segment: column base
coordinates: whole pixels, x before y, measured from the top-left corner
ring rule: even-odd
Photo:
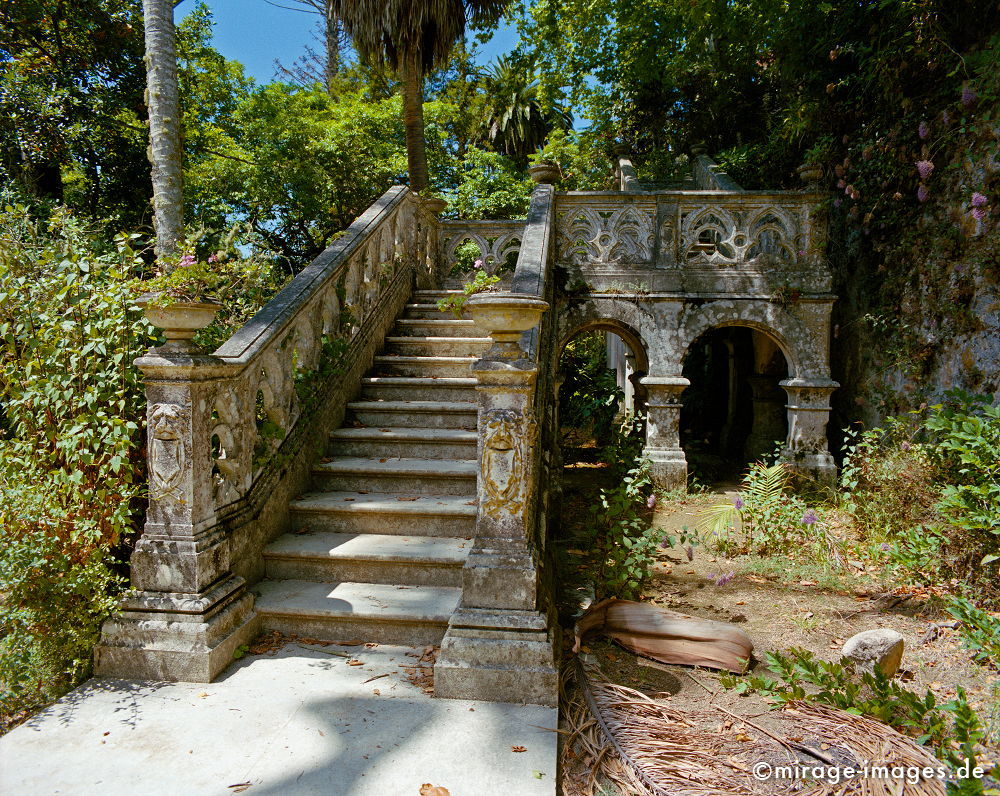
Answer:
[[[121,611],[104,622],[100,641],[95,650],[95,675],[125,679],[193,682],[210,682],[231,663],[237,647],[249,643],[260,631],[260,620],[253,610],[254,598],[247,592],[242,578],[231,576],[202,594],[186,594],[143,592],[124,599]]]
[[[434,671],[435,696],[448,698],[557,706],[559,673],[556,664],[556,645],[553,632],[548,628],[544,616],[538,611],[505,611],[468,608],[458,610],[451,620]]]
[[[687,463],[685,454],[682,449],[657,449],[645,448],[642,455],[650,461],[650,474],[654,484],[661,489],[670,490],[687,490]]]
[[[782,457],[793,471],[799,474],[830,488],[836,488],[838,481],[838,470],[834,458],[830,453],[825,451],[816,453],[803,453],[785,449],[782,453]]]

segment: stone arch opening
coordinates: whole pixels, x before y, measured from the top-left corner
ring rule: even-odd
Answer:
[[[596,460],[601,447],[609,441],[615,427],[639,414],[646,415],[645,388],[639,381],[648,373],[649,364],[646,348],[639,334],[629,326],[613,319],[591,318],[563,336],[557,348],[557,400],[560,423],[560,443],[566,463]]]
[[[704,482],[732,480],[738,477],[747,464],[771,453],[786,440],[788,431],[786,407],[787,397],[779,383],[791,376],[793,366],[777,336],[760,328],[741,323],[730,323],[713,327],[700,333],[684,353],[682,374],[690,383],[680,397],[680,442],[691,472]]]

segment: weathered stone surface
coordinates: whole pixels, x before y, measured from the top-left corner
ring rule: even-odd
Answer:
[[[902,659],[905,643],[904,637],[893,629],[873,629],[856,634],[847,640],[842,649],[842,655],[851,661],[855,668],[860,670],[871,671],[878,667],[886,677],[893,677],[898,670]]]

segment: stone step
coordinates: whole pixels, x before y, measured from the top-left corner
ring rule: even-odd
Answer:
[[[369,457],[375,459],[404,458],[444,459],[476,459],[477,432],[463,429],[431,429],[407,427],[396,428],[388,427],[339,428],[330,433],[329,456]]]
[[[356,422],[365,426],[396,427],[451,428],[475,430],[477,426],[477,405],[472,402],[422,401],[356,401],[348,403],[347,407]]]
[[[453,320],[451,321],[466,320],[471,320],[471,314],[469,310],[463,307],[460,315],[456,315],[454,310],[450,307],[443,309],[436,303],[413,303],[405,305],[403,319]]]
[[[299,580],[264,580],[252,587],[257,595],[255,609],[262,621],[262,629],[328,640],[347,640],[355,638],[382,643],[421,645],[436,644],[443,638],[449,620],[461,598],[461,589],[455,587],[409,586],[348,582],[324,583]]]
[[[461,586],[463,566],[473,541],[457,538],[367,534],[309,533],[304,535],[286,534],[264,549],[265,570],[267,578],[324,582],[342,581],[402,585]]]
[[[474,535],[477,510],[475,498],[464,496],[353,492],[310,492],[290,503],[291,526],[296,531],[358,533],[455,537],[470,538]]]
[[[489,349],[492,341],[487,337],[469,337],[421,336],[413,335],[411,336],[390,336],[385,339],[385,352],[389,354],[407,356],[441,356],[478,357]]]
[[[374,493],[391,493],[476,496],[477,463],[475,459],[461,460],[406,458],[390,458],[383,460],[364,457],[339,457],[319,463],[313,470],[313,482],[319,491],[354,491]]]
[[[393,336],[427,336],[450,337],[481,337],[489,340],[488,334],[475,325],[471,319],[457,319],[452,316],[440,314],[433,317],[406,317],[397,319],[393,332]]]
[[[478,359],[473,356],[412,356],[389,354],[376,356],[374,360],[374,369],[378,374],[389,375],[424,377],[461,377],[468,376],[471,372],[471,366]]]
[[[471,402],[476,400],[475,386],[477,380],[473,377],[428,378],[424,377],[376,376],[362,378],[361,398],[390,401],[422,401]]]
[[[411,296],[413,303],[435,303],[439,300],[445,298],[463,294],[463,289],[421,289],[419,290],[414,290]]]

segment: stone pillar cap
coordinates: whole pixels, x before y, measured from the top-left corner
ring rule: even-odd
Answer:
[[[840,387],[839,383],[830,379],[818,378],[814,379],[804,378],[791,378],[779,382],[780,386],[792,388],[824,388],[833,390]]]
[[[682,376],[647,376],[640,378],[640,384],[647,386],[679,386],[686,387],[690,385],[690,380]]]

